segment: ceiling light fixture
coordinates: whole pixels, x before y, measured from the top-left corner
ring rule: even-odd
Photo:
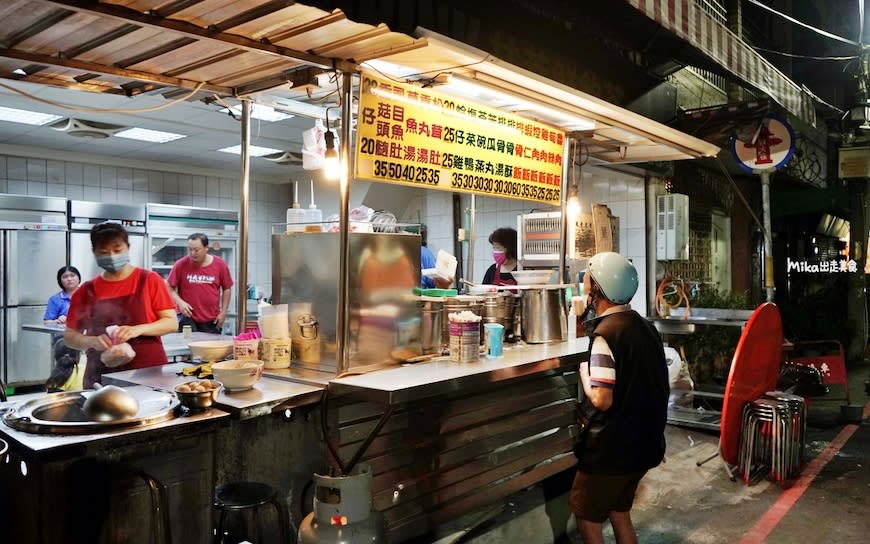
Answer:
[[[272,107],[267,105],[259,104],[252,104],[251,113],[251,118],[269,122],[275,122],[293,118],[295,115],[279,111]],[[237,118],[241,118],[241,106],[237,105],[230,108],[222,108],[219,112],[224,113],[228,113],[232,112],[233,116]]]
[[[186,135],[135,127],[115,133],[116,137],[154,143],[165,143],[177,140],[186,137]]]
[[[4,107],[0,106],[0,121],[5,121],[36,126],[41,126],[58,120],[63,118],[63,116],[13,108]]]
[[[282,152],[282,150],[278,149],[253,145],[249,145],[249,155],[255,157],[261,157],[263,156]],[[234,146],[227,147],[216,150],[220,152],[241,155],[241,145],[236,145]]]

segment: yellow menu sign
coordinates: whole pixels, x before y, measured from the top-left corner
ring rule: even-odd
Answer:
[[[531,200],[559,205],[561,192],[564,132],[546,125],[497,110],[488,108],[432,90],[395,82],[363,72],[360,94],[356,139],[356,178],[492,196]]]

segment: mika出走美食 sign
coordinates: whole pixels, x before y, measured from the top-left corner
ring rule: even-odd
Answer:
[[[564,132],[537,122],[485,107],[432,90],[399,83],[363,72],[358,111],[356,153],[356,178],[419,186],[428,188],[537,201],[559,205],[561,193]]]

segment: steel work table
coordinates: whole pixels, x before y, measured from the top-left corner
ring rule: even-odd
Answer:
[[[190,352],[187,343],[194,341],[201,341],[225,339],[233,339],[229,336],[199,332],[193,332],[190,338],[184,338],[183,333],[168,333],[161,337],[167,357],[173,360],[190,356]],[[58,333],[62,334],[66,329],[65,325],[57,324],[48,324],[40,323],[38,324],[25,324],[21,326],[23,330],[53,334]]]
[[[242,420],[270,413],[276,409],[286,409],[313,403],[319,400],[323,387],[310,384],[264,376],[250,390],[230,393],[221,390],[214,406],[239,416]],[[176,385],[195,379],[189,376],[178,375],[185,367],[192,366],[184,363],[171,363],[165,365],[106,374],[102,375],[102,383],[118,385],[144,385],[160,389],[172,391]]]

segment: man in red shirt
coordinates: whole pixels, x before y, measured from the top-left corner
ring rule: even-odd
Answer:
[[[180,326],[191,325],[194,331],[220,334],[222,326],[227,316],[233,282],[227,264],[219,257],[208,253],[208,237],[203,233],[193,233],[188,238],[188,256],[179,259],[174,265],[168,278],[168,282],[173,299],[182,315]]]

